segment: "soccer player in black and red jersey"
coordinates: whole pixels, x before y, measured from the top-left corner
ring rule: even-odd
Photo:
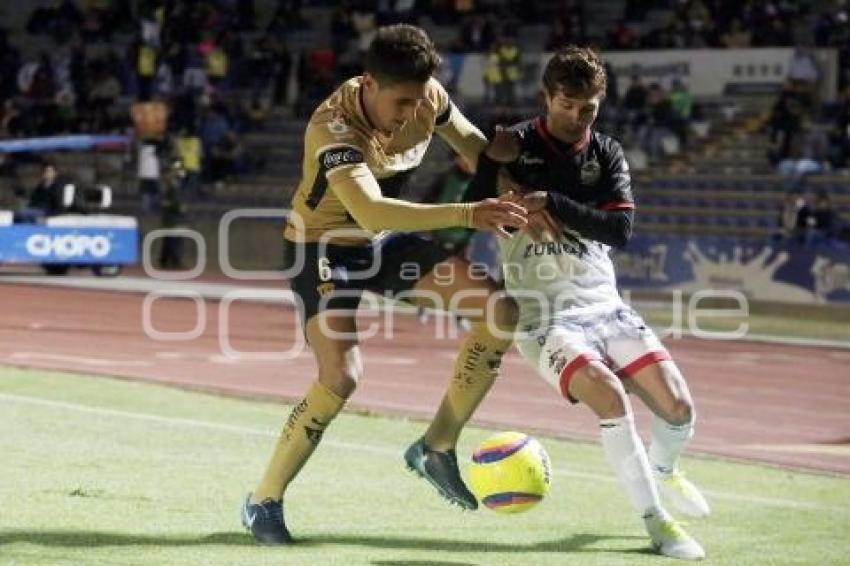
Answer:
[[[608,461],[638,514],[643,518],[654,547],[662,554],[681,559],[701,559],[705,551],[661,506],[658,487],[682,513],[699,517],[708,515],[710,509],[700,491],[677,469],[677,460],[693,434],[694,408],[687,384],[660,340],[633,309],[624,303],[618,293],[610,248],[624,246],[631,236],[634,208],[629,168],[619,142],[591,128],[605,94],[606,74],[600,58],[588,48],[568,47],[557,51],[547,64],[543,77],[546,114],[498,131],[479,159],[479,168],[466,197],[475,200],[517,189],[516,200],[527,208],[530,219],[541,218],[562,226],[555,241],[536,243],[524,232],[500,243],[506,287],[521,308],[516,343],[524,358],[569,401],[585,403],[599,418],[602,444]],[[652,442],[648,453],[638,437],[627,392],[635,393],[653,411]]]

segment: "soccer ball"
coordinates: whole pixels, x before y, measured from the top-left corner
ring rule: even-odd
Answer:
[[[477,447],[468,470],[470,483],[473,492],[480,502],[490,509],[502,513],[518,513],[527,511],[540,502],[550,488],[552,470],[549,457],[542,445],[535,439],[525,434],[516,432],[502,432],[489,437]]]

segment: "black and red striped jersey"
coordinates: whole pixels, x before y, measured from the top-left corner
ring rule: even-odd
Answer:
[[[511,126],[521,141],[521,154],[517,160],[504,166],[516,183],[527,188],[561,194],[579,203],[603,210],[626,210],[634,208],[629,168],[620,144],[610,136],[589,129],[579,141],[570,145],[561,142],[548,132],[544,118],[538,117]]]

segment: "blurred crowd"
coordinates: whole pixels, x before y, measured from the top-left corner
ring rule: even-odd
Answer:
[[[44,46],[37,51],[22,49],[11,40],[9,30],[0,30],[0,110],[0,137],[23,137],[92,132],[100,133],[125,132],[132,125],[130,108],[135,102],[160,101],[168,110],[167,128],[157,138],[158,157],[164,159],[179,152],[179,137],[198,137],[204,180],[214,182],[263,165],[241,148],[241,134],[261,128],[272,105],[285,103],[292,61],[286,46],[286,34],[298,22],[290,18],[288,2],[281,2],[276,15],[265,29],[258,29],[253,1],[203,0],[89,0],[82,2],[63,0],[34,6],[26,22],[24,44]]]
[[[22,49],[5,29],[0,34],[0,106],[0,137],[22,137],[63,133],[124,132],[133,124],[130,106],[143,101],[161,102],[167,109],[166,132],[142,139],[133,161],[182,159],[189,168],[191,192],[238,174],[263,169],[263,155],[244,148],[244,133],[263,129],[274,108],[287,107],[303,119],[340,81],[361,71],[361,59],[378,26],[397,22],[414,22],[431,30],[446,59],[441,78],[450,90],[456,83],[459,57],[472,52],[485,55],[481,78],[486,92],[482,107],[464,109],[484,125],[520,117],[534,101],[522,100],[520,85],[539,70],[523,66],[521,55],[532,41],[537,49],[552,50],[567,43],[592,44],[602,49],[786,46],[807,42],[839,49],[839,101],[818,101],[815,86],[821,74],[809,51],[799,49],[790,67],[788,86],[777,99],[768,124],[773,142],[770,158],[778,167],[806,168],[809,160],[837,169],[849,165],[847,73],[850,33],[846,0],[799,2],[772,0],[626,0],[621,17],[603,32],[589,24],[588,10],[596,9],[588,0],[363,0],[321,1],[277,0],[271,17],[259,17],[257,0],[59,0],[30,4],[24,32],[40,50]],[[600,122],[653,161],[686,148],[694,134],[704,131],[705,115],[683,82],[659,83],[638,76],[616,77],[609,67],[609,92]],[[322,6],[327,18],[304,17],[306,7]],[[155,167],[139,165],[140,181],[150,172]]]
[[[850,230],[845,224],[836,210],[831,197],[827,191],[819,190],[813,194],[805,190],[795,189],[786,193],[777,223],[777,230],[774,235],[774,240],[789,245],[819,246],[850,242]]]

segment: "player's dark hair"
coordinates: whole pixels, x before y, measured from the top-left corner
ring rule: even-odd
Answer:
[[[364,64],[365,71],[374,77],[383,86],[407,82],[426,83],[442,61],[432,41],[422,29],[408,24],[397,24],[379,28],[366,54]]]
[[[551,97],[562,91],[567,95],[588,98],[605,93],[607,84],[606,70],[598,55],[590,48],[571,45],[562,48],[553,55],[547,64],[543,76],[543,86]]]

